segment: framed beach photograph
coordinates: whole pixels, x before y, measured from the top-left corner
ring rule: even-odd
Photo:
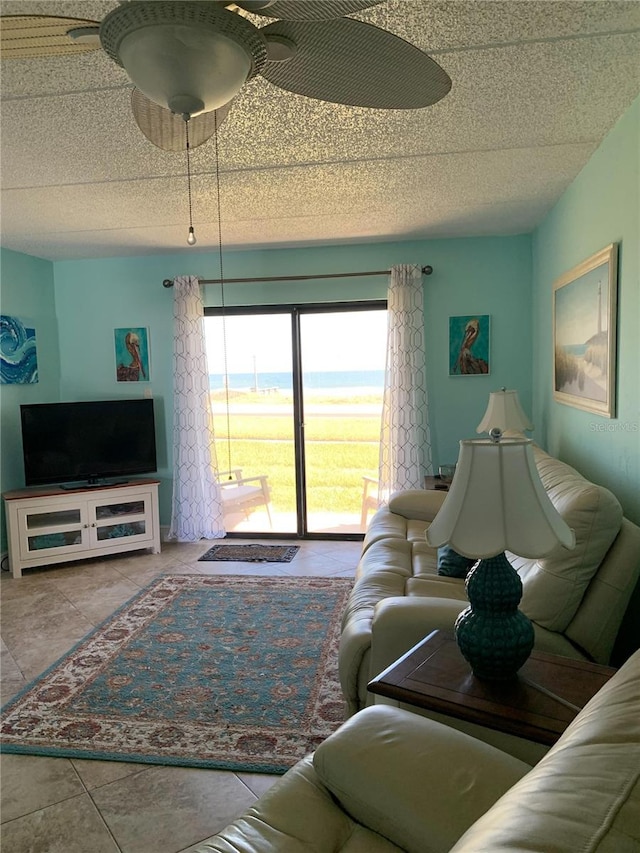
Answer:
[[[114,329],[115,338],[116,378],[118,382],[150,381],[149,358],[149,340],[148,329],[143,327]]]
[[[554,397],[558,402],[611,418],[615,417],[617,276],[617,246],[614,242],[569,271],[554,283],[553,299]]]
[[[453,376],[472,375],[488,375],[490,371],[490,315],[475,315],[453,316],[449,318],[449,375]]]

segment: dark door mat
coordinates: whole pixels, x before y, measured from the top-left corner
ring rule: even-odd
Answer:
[[[199,561],[228,561],[251,562],[290,562],[298,551],[300,546],[265,545],[259,544],[240,544],[236,545],[216,545],[211,548],[199,558]]]

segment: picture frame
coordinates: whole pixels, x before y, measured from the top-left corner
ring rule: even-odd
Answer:
[[[149,336],[147,327],[125,327],[114,329],[115,345],[116,377],[117,382],[150,382]]]
[[[454,316],[449,317],[449,376],[490,375],[490,315],[475,314]]]
[[[36,384],[39,380],[35,325],[28,320],[10,315],[0,314],[0,384]]]
[[[617,272],[618,244],[612,243],[562,275],[553,285],[553,395],[557,402],[609,418],[616,416],[617,291]]]

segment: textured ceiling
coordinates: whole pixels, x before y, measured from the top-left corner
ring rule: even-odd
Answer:
[[[393,32],[427,51],[447,71],[454,84],[445,99],[426,109],[389,111],[333,105],[284,92],[260,77],[245,85],[219,133],[222,235],[225,248],[285,247],[354,242],[523,233],[535,228],[640,91],[640,2],[552,2],[548,0],[466,1],[391,0],[356,16]],[[192,152],[194,222],[199,245],[186,249],[188,213],[185,153],[167,153],[150,144],[137,128],[129,106],[131,86],[125,74],[101,51],[73,57],[3,61],[1,71],[1,245],[51,260],[201,250],[217,245],[214,140]],[[53,14],[101,19],[117,2],[49,2],[2,0],[2,14]]]

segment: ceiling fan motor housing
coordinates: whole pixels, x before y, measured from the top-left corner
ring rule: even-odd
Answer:
[[[124,67],[133,83],[152,101],[174,112],[191,116],[212,111],[227,103],[238,93],[246,81],[261,71],[267,59],[266,41],[260,30],[245,18],[211,3],[193,2],[140,2],[133,0],[119,6],[105,17],[100,27],[100,38],[103,49],[118,64]]]

